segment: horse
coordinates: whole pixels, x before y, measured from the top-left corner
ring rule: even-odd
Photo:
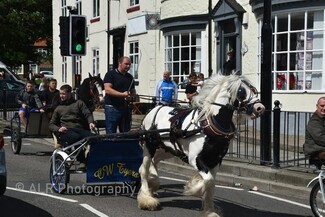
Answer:
[[[89,72],[89,77],[83,80],[82,84],[80,86],[76,92],[77,96],[77,99],[84,101],[86,105],[90,110],[92,113],[96,108],[96,106],[100,105],[103,101],[104,100],[103,96],[104,84],[99,74],[96,76],[92,76]]]
[[[206,80],[199,94],[192,99],[191,108],[179,110],[168,106],[157,106],[150,111],[145,117],[142,122],[141,129],[146,133],[139,144],[143,147],[143,160],[139,170],[141,180],[141,184],[137,198],[138,206],[140,209],[153,211],[158,209],[159,205],[159,201],[153,194],[158,190],[160,183],[157,168],[159,161],[176,156],[196,169],[197,173],[185,184],[184,191],[185,195],[189,195],[202,197],[202,216],[219,217],[215,209],[213,200],[216,175],[222,161],[228,150],[229,145],[235,134],[235,126],[232,121],[234,111],[248,115],[253,119],[260,117],[265,112],[265,107],[258,98],[257,91],[249,81],[241,76],[233,74],[228,76],[218,75],[212,76]]]

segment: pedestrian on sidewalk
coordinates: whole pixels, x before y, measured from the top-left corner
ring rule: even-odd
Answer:
[[[159,80],[156,86],[155,93],[156,100],[157,104],[166,105],[171,105],[175,104],[178,96],[178,88],[176,83],[171,79],[170,75],[170,71],[165,71],[163,74],[163,79]]]
[[[303,146],[304,152],[310,159],[316,159],[325,160],[325,97],[320,97],[317,102],[316,106],[316,110],[311,117],[307,125],[305,136],[305,142]]]

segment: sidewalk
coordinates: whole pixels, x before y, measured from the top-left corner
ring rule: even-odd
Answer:
[[[236,158],[231,158],[225,157],[217,175],[217,184],[221,184],[231,186],[239,186],[245,189],[251,189],[256,186],[259,191],[270,192],[276,193],[276,194],[299,198],[304,198],[308,199],[310,190],[306,187],[310,180],[316,176],[312,169],[307,169],[294,167],[286,168],[274,169],[270,166],[262,166]],[[192,176],[196,172],[193,168],[176,158],[174,158],[164,161],[159,164],[159,168],[162,170],[186,176]],[[132,129],[136,130],[139,128],[144,115],[133,115],[132,120]],[[105,115],[103,110],[93,112],[95,120],[105,120]],[[1,119],[0,120],[1,133],[5,127],[10,125],[10,121],[5,121]],[[45,139],[48,143],[52,143],[53,139]],[[106,133],[103,128],[100,133]]]

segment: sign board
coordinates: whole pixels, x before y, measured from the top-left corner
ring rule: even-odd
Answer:
[[[140,181],[140,175],[138,170],[142,162],[143,152],[142,148],[141,148],[137,139],[107,139],[105,140],[100,140],[95,144],[91,144],[88,161],[87,170],[87,183],[98,183],[117,182]]]

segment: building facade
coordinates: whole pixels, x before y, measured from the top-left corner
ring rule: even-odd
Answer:
[[[65,83],[76,85],[75,74],[80,74],[82,79],[90,74],[95,75],[99,74],[103,77],[108,70],[117,66],[118,58],[124,55],[130,57],[133,63],[130,72],[135,77],[137,94],[145,96],[153,96],[156,82],[161,79],[164,70],[170,70],[172,78],[179,84],[185,81],[190,73],[202,73],[207,77],[213,73],[224,73],[223,67],[227,57],[227,52],[234,50],[235,71],[249,79],[259,89],[261,82],[271,82],[273,90],[272,101],[279,100],[282,104],[282,109],[289,111],[313,111],[318,98],[324,95],[325,83],[324,33],[325,27],[324,17],[325,6],[321,0],[272,0],[272,25],[273,29],[272,42],[272,81],[261,81],[261,72],[262,52],[261,43],[263,20],[263,0],[145,0],[62,0],[53,2],[53,57],[54,76],[58,79],[59,85]],[[69,16],[70,8],[76,8],[76,12],[87,17],[88,34],[87,47],[87,55],[80,57],[65,57],[60,55],[59,16]],[[185,100],[184,90],[180,84],[179,100]]]

